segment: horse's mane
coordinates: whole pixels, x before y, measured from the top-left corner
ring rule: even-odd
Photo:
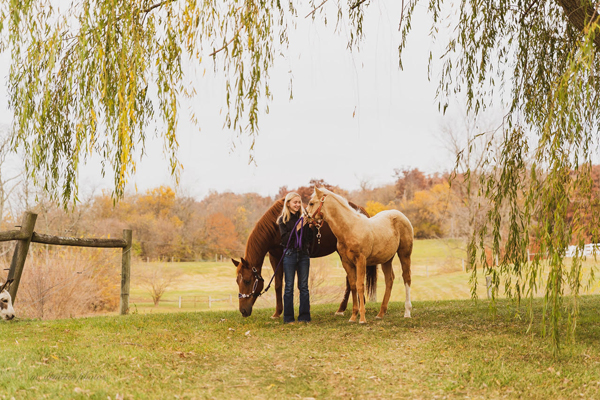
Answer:
[[[357,205],[357,208],[352,207],[349,203],[347,199],[325,188],[319,188],[319,191],[328,195],[330,195],[335,199],[344,207],[360,215],[364,216],[360,211],[360,210]]]
[[[280,199],[273,204],[258,221],[249,236],[247,241],[244,258],[247,260],[262,260],[273,242],[272,239],[279,235],[278,227],[276,221],[282,210],[284,199]],[[260,267],[263,265],[252,265],[256,267]]]

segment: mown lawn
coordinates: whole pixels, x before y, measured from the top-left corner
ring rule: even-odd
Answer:
[[[576,343],[564,343],[560,357],[554,357],[548,339],[541,337],[539,324],[535,323],[529,331],[525,308],[521,308],[521,318],[516,317],[518,310],[502,299],[495,317],[490,314],[487,301],[414,301],[413,319],[403,319],[403,303],[392,303],[388,314],[382,322],[374,320],[379,304],[368,304],[368,325],[348,324],[348,316],[334,317],[334,304],[313,306],[313,323],[288,325],[270,319],[271,309],[258,309],[250,318],[244,319],[235,311],[142,314],[47,321],[21,320],[0,324],[0,397],[8,399],[72,398],[89,399],[169,398],[224,399],[352,398],[363,399],[420,398],[510,398],[547,399],[600,398],[600,296],[583,296]],[[541,305],[538,301],[535,306],[536,322],[540,319]]]

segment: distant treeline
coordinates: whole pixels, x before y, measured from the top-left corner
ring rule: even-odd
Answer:
[[[124,227],[134,229],[134,251],[136,256],[150,259],[209,260],[219,256],[239,256],[243,254],[245,243],[251,230],[257,221],[272,204],[290,191],[297,191],[306,203],[312,194],[314,186],[324,186],[363,207],[372,215],[386,209],[398,209],[408,216],[413,225],[416,238],[467,237],[472,231],[473,225],[486,216],[486,207],[481,201],[476,182],[468,186],[462,176],[456,176],[451,182],[448,174],[427,174],[415,168],[395,170],[393,183],[377,187],[371,187],[368,182],[362,182],[360,190],[348,191],[329,182],[313,179],[305,186],[294,188],[282,187],[274,197],[267,197],[252,193],[237,194],[229,192],[221,193],[212,192],[201,200],[177,192],[172,188],[163,186],[148,190],[142,194],[129,194],[115,206],[109,194],[95,195],[84,201],[68,212],[50,203],[38,199],[34,207],[28,207],[39,214],[36,231],[63,236],[96,236],[108,233],[118,236]],[[21,216],[5,216],[2,229],[7,229],[17,224]],[[600,180],[600,168],[594,167],[595,182]]]

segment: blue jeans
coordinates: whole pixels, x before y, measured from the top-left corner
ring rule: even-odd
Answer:
[[[298,321],[311,321],[310,310],[310,304],[308,284],[310,262],[310,258],[308,252],[295,249],[289,249],[284,253],[283,265],[285,284],[284,294],[283,298],[284,308],[283,319],[285,323],[294,322],[294,307],[293,303],[294,293],[294,279],[297,272],[298,277],[298,284],[300,304],[299,309]]]

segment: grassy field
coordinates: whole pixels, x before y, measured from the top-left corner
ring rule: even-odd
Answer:
[[[230,295],[232,300],[212,304],[212,310],[237,310],[237,288],[233,264],[227,260],[223,262],[181,263],[135,263],[133,267],[131,298],[132,310],[143,313],[209,310],[208,296],[219,299],[229,299]],[[462,261],[465,257],[464,244],[457,240],[417,240],[414,246],[412,261],[412,281],[411,295],[413,301],[438,300],[458,300],[471,298],[470,273],[464,272]],[[327,257],[311,260],[311,276],[316,277],[315,282],[311,288],[311,300],[312,304],[327,303],[335,303],[340,301],[345,287],[345,273],[336,253]],[[135,278],[145,269],[154,268],[159,266],[176,274],[179,278],[166,293],[162,302],[155,308],[149,295]],[[394,263],[396,278],[390,301],[404,301],[405,296],[399,261],[396,256]],[[276,306],[273,286],[268,293],[259,298],[256,304],[256,308],[268,308]],[[481,272],[478,276],[478,296],[482,299],[486,298],[485,277]],[[383,273],[379,272],[377,298],[381,301],[384,291]],[[272,271],[267,259],[263,273],[264,279],[270,279]],[[600,288],[596,286],[586,294],[600,294]],[[178,298],[182,296],[182,307],[180,310]]]
[[[378,304],[368,303],[368,325],[349,324],[346,317],[334,317],[335,305],[313,306],[313,323],[286,325],[268,318],[273,310],[261,309],[245,320],[235,311],[140,314],[46,321],[20,320],[0,324],[0,397],[4,399],[170,399],[248,399],[319,399],[466,398],[485,399],[508,398],[547,399],[600,398],[600,296],[583,296],[576,343],[564,343],[561,356],[554,358],[548,339],[542,338],[537,323],[528,331],[528,318],[515,318],[518,311],[505,300],[500,301],[497,316],[490,315],[487,301],[414,301],[413,319],[403,319],[403,303],[392,303],[388,314],[382,322],[374,320]],[[540,319],[540,304],[536,304],[536,322]]]
[[[137,262],[133,265],[131,299],[132,309],[142,313],[209,310],[208,296],[219,299],[227,299],[231,296],[232,302],[225,301],[211,304],[213,310],[231,310],[237,308],[237,286],[235,282],[234,266],[229,259],[222,262],[185,262],[177,263]],[[445,300],[470,298],[469,275],[464,273],[461,260],[465,257],[464,251],[460,250],[461,242],[454,240],[421,240],[415,242],[412,260],[413,285],[412,292],[413,300]],[[336,253],[324,258],[311,260],[311,275],[317,275],[316,287],[312,288],[313,302],[336,302],[341,298],[345,284],[345,272]],[[178,274],[178,279],[166,293],[161,303],[155,308],[148,293],[136,278],[144,269],[160,267]],[[396,279],[391,301],[404,301],[404,288],[401,282],[401,270],[399,261],[396,257],[394,264]],[[257,307],[262,308],[275,306],[274,288],[258,300]],[[383,274],[379,271],[378,288],[378,297],[381,301],[384,290]],[[266,280],[271,278],[272,271],[267,259],[263,274]],[[180,311],[178,298],[182,296],[182,308]],[[485,290],[480,288],[480,295],[485,297]]]

